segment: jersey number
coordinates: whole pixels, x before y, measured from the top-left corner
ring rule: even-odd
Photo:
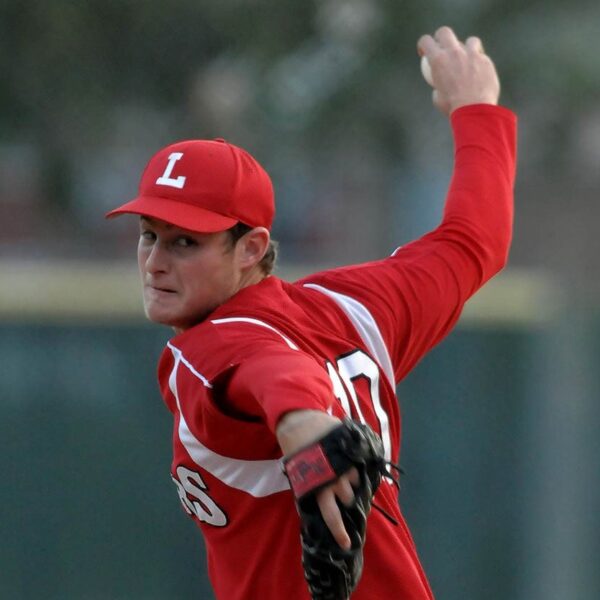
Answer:
[[[336,360],[336,367],[327,360],[327,369],[333,384],[334,393],[348,416],[356,415],[363,424],[367,424],[362,412],[354,383],[357,379],[364,378],[369,383],[370,397],[373,409],[379,422],[381,439],[383,443],[386,460],[391,461],[391,441],[388,415],[381,404],[379,390],[379,367],[376,362],[363,351],[358,349],[348,354],[340,357]]]

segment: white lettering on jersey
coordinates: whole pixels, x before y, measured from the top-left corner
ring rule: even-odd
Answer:
[[[186,176],[179,176],[173,179],[171,176],[175,163],[183,157],[183,153],[179,152],[172,152],[169,157],[169,161],[163,175],[156,180],[156,184],[169,186],[181,189],[183,188],[186,180]]]
[[[225,514],[210,497],[205,491],[207,487],[200,474],[185,467],[180,465],[176,470],[177,478],[172,478],[177,488],[178,494],[184,509],[190,515],[194,515],[202,522],[218,527],[222,527],[228,524],[227,518]]]
[[[340,378],[340,376],[332,364],[328,360],[326,363],[329,376],[333,385],[333,391],[335,396],[341,404],[344,411],[348,416],[352,416],[352,411],[350,405],[348,396]]]
[[[380,431],[385,453],[385,459],[391,461],[391,440],[388,416],[381,403],[379,391],[379,367],[376,362],[361,350],[358,350],[338,360],[338,367],[342,378],[350,391],[355,393],[354,388],[351,384],[356,379],[362,377],[366,378],[369,382],[370,386],[370,394],[374,410],[380,425]],[[360,412],[361,421],[365,421]]]
[[[380,434],[384,448],[384,456],[386,460],[391,461],[391,440],[388,416],[381,403],[379,391],[379,365],[362,350],[358,349],[337,359],[335,368],[328,361],[327,366],[329,375],[332,380],[334,392],[348,416],[353,417],[348,396],[349,393],[354,409],[354,413],[362,423],[367,424],[361,409],[353,382],[357,379],[362,377],[369,381],[369,391],[373,408],[379,423]]]

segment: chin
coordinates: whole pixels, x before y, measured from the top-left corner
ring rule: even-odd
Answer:
[[[149,307],[145,307],[145,314],[147,319],[151,322],[171,327],[175,329],[179,332],[190,328],[202,321],[207,315],[197,316],[191,317],[186,315],[174,314],[170,312]]]
[[[144,306],[145,315],[148,320],[154,323],[170,326],[176,326],[175,323],[179,323],[180,319],[178,315],[174,315],[172,312],[150,304]]]
[[[162,316],[156,315],[147,311],[145,311],[146,318],[153,323],[169,326],[174,326],[171,319]]]

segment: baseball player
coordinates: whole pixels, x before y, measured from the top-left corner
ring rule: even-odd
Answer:
[[[425,354],[453,328],[467,299],[505,265],[511,238],[516,119],[508,109],[497,106],[500,86],[494,65],[475,36],[461,43],[449,27],[421,37],[417,49],[430,65],[434,105],[450,118],[455,142],[455,164],[441,223],[436,229],[379,261],[325,271],[290,284],[270,274],[276,251],[269,234],[275,212],[270,177],[249,153],[223,140],[191,140],[173,144],[154,154],[142,175],[138,197],[108,214],[132,213],[140,216],[138,256],[146,315],[150,320],[172,326],[176,333],[163,352],[157,371],[162,395],[174,418],[172,477],[184,510],[200,528],[206,543],[210,578],[218,600],[398,599],[423,600],[433,597],[397,501],[396,473],[401,433],[395,386]]]

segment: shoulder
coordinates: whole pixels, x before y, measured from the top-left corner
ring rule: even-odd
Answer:
[[[338,304],[344,304],[348,302],[366,302],[370,303],[379,299],[386,302],[392,294],[397,294],[398,275],[407,267],[402,259],[405,255],[397,250],[392,255],[378,260],[341,267],[316,273],[297,281],[295,285],[299,286],[306,290],[311,290],[319,292],[337,301]]]
[[[226,317],[206,321],[178,335],[168,342],[161,358],[161,364],[166,365],[181,362],[189,368],[200,371],[206,379],[210,380],[225,370],[251,359],[257,352],[266,353],[269,349],[282,347],[297,349],[294,343],[277,329],[264,321],[247,317]]]

